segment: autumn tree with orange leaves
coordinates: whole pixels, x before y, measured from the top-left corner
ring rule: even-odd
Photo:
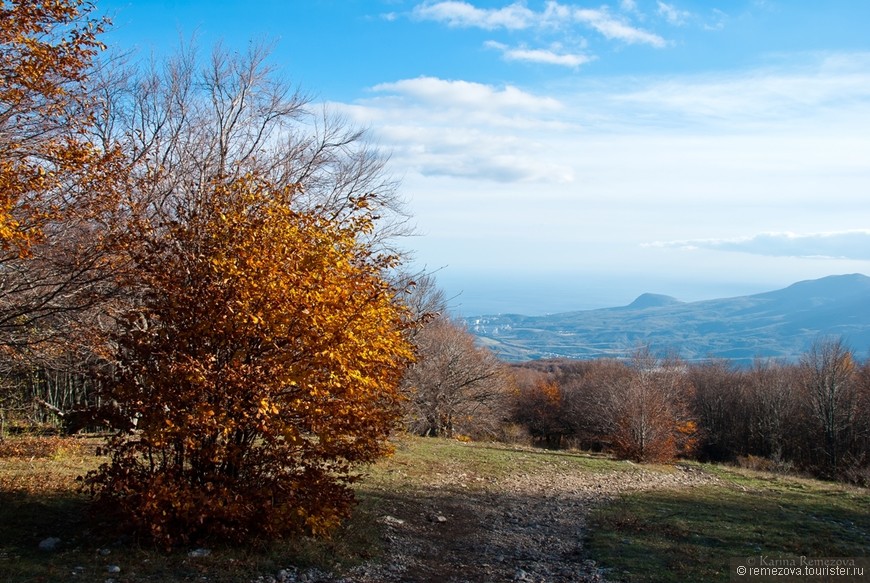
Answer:
[[[92,58],[103,47],[96,38],[103,25],[103,21],[86,19],[91,6],[79,1],[19,0],[0,4],[0,164],[0,243],[5,251],[26,255],[32,244],[44,235],[42,228],[58,211],[67,210],[63,194],[70,193],[71,183],[86,177],[99,157],[84,135],[91,120],[86,79]]]
[[[89,337],[84,351],[99,360],[99,397],[115,408],[117,434],[106,444],[109,461],[84,479],[99,503],[118,510],[139,532],[167,546],[211,538],[239,541],[298,532],[326,533],[348,514],[353,498],[349,485],[354,468],[388,452],[387,437],[402,417],[399,383],[412,352],[406,331],[413,319],[389,277],[399,263],[390,239],[404,230],[404,215],[381,153],[366,142],[363,132],[334,117],[310,113],[306,98],[277,78],[267,64],[268,51],[255,46],[243,57],[217,48],[206,61],[190,50],[148,68],[112,60],[93,67],[104,21],[90,18],[93,6],[79,0],[27,0],[0,4],[0,351],[39,346],[77,322]],[[68,354],[71,342],[57,335],[59,353]]]
[[[549,447],[557,448],[561,445],[563,437],[572,433],[571,423],[568,417],[565,395],[558,384],[550,375],[532,370],[515,370],[516,392],[512,406],[512,419],[527,428],[530,435],[536,439],[541,440]]]
[[[67,388],[94,386],[87,377],[98,359],[88,347],[102,305],[119,290],[112,280],[116,267],[112,232],[119,227],[120,195],[126,189],[127,158],[113,139],[93,140],[102,108],[91,83],[96,61],[103,46],[98,37],[108,22],[94,15],[94,5],[80,0],[10,0],[0,3],[0,379],[0,436],[5,418],[39,419],[33,409],[34,397],[47,399],[64,408],[81,404],[87,391]],[[51,379],[66,378],[63,392]]]
[[[137,433],[124,432],[109,443],[112,460],[86,479],[99,501],[119,506],[137,528],[167,546],[213,537],[239,541],[305,531],[317,534],[330,531],[348,512],[354,496],[348,487],[352,469],[388,452],[386,438],[402,415],[399,381],[412,352],[406,337],[407,313],[383,274],[395,265],[396,257],[375,252],[363,240],[374,226],[366,197],[356,199],[353,211],[340,220],[290,208],[299,186],[277,187],[265,180],[250,176],[213,182],[201,192],[196,211],[159,230],[148,228],[136,234],[135,263],[148,291],[141,305],[128,311],[118,338],[118,369],[105,395],[131,407],[138,416]]]
[[[97,145],[90,137],[96,124],[98,105],[88,83],[94,59],[103,47],[98,38],[106,22],[91,16],[93,6],[80,0],[20,0],[0,3],[0,267],[0,347],[16,350],[42,341],[67,325],[53,321],[58,315],[85,310],[99,302],[107,272],[107,246],[102,245],[111,216],[117,208],[117,192],[125,177],[123,157],[110,140]]]

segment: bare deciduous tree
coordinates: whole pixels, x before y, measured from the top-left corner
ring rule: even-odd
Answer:
[[[369,140],[365,131],[349,124],[347,120],[312,107],[309,97],[283,80],[269,64],[269,47],[255,43],[246,54],[232,53],[218,45],[207,60],[201,60],[195,49],[183,48],[173,57],[144,69],[126,64],[120,57],[105,66],[95,88],[104,103],[96,139],[109,143],[120,141],[133,160],[139,187],[131,192],[129,207],[161,220],[196,211],[198,194],[215,178],[234,179],[250,174],[262,177],[279,186],[300,185],[293,204],[297,211],[317,212],[334,221],[352,216],[359,201],[364,199],[379,223],[371,236],[384,246],[391,245],[395,236],[407,233],[407,216],[395,182],[386,171],[387,157]]]
[[[793,368],[774,361],[757,361],[749,373],[744,389],[743,404],[743,416],[749,422],[748,433],[753,441],[752,445],[757,454],[776,460],[782,460],[789,446],[790,430],[796,425],[800,411],[800,397]]]
[[[708,459],[719,461],[732,460],[736,454],[737,448],[747,440],[747,430],[742,403],[743,374],[728,362],[723,360],[717,360],[694,366],[689,371],[690,381],[695,388],[694,411],[704,432],[700,444],[700,453]]]
[[[404,383],[410,397],[408,420],[409,431],[422,435],[451,437],[456,434],[477,435],[494,434],[501,419],[501,408],[505,391],[506,367],[489,350],[476,346],[474,338],[462,326],[441,315],[428,323],[414,338],[417,348],[418,360],[406,373]]]
[[[851,437],[851,433],[857,413],[858,392],[855,375],[856,367],[853,355],[840,339],[827,339],[817,341],[801,359],[800,366],[802,381],[810,414],[822,436],[820,447],[826,472],[836,474]]]
[[[605,422],[612,447],[619,456],[641,461],[666,460],[692,449],[696,425],[689,413],[688,404],[692,390],[682,363],[674,359],[662,360],[652,355],[648,348],[641,348],[633,356],[631,366],[632,373],[616,385],[609,388],[608,398],[603,404],[602,416]]]

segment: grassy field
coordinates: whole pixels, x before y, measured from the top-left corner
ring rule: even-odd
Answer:
[[[755,557],[870,557],[870,495],[866,490],[792,477],[779,476],[733,468],[704,466],[704,470],[717,474],[721,479],[720,484],[676,491],[655,491],[626,494],[593,514],[586,550],[607,569],[608,580],[640,582],[729,581],[729,559]]]
[[[15,583],[46,581],[105,581],[109,576],[120,582],[180,581],[245,582],[293,565],[338,571],[381,556],[383,525],[377,521],[385,495],[410,496],[445,478],[460,476],[465,488],[497,488],[499,481],[521,474],[563,476],[570,472],[612,476],[625,471],[637,471],[637,466],[592,455],[430,439],[404,438],[398,441],[396,455],[370,468],[358,487],[361,503],[353,520],[329,541],[296,540],[243,548],[212,547],[208,558],[188,557],[189,548],[168,554],[115,533],[111,525],[88,514],[87,499],[77,491],[76,477],[98,464],[93,440],[67,440],[58,446],[19,452],[15,457],[0,457],[0,581]],[[615,581],[728,581],[728,559],[753,555],[870,556],[870,497],[867,490],[802,479],[720,467],[700,465],[692,469],[719,477],[713,484],[690,488],[626,493],[591,512],[585,544],[586,554],[606,569],[607,579]],[[39,542],[49,537],[61,539],[56,551],[39,550]],[[648,472],[673,472],[669,467],[643,467]],[[120,574],[108,574],[111,564],[121,566]]]

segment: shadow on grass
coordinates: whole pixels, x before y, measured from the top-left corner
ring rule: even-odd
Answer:
[[[609,569],[608,580],[638,582],[729,581],[729,559],[760,556],[863,557],[870,555],[870,503],[866,494],[853,494],[821,488],[741,490],[733,487],[709,486],[689,490],[641,492],[623,496],[616,502],[597,511],[592,518],[587,544],[590,553]]]
[[[82,545],[87,545],[91,536],[86,499],[74,493],[48,492],[44,494],[0,491],[0,580],[13,582],[22,581],[56,581],[69,578],[75,567],[79,566],[78,558]],[[50,538],[59,539],[54,550],[40,550],[40,542]]]
[[[370,502],[362,500],[353,518],[328,540],[301,537],[266,543],[253,542],[249,545],[233,546],[220,544],[202,545],[211,551],[205,557],[190,557],[188,549],[166,552],[122,534],[107,517],[93,515],[89,501],[85,496],[71,492],[33,493],[0,491],[0,580],[4,583],[26,583],[67,581],[104,583],[109,577],[120,582],[157,582],[208,581],[212,583],[234,583],[257,580],[261,575],[274,575],[282,569],[296,567],[302,569],[316,567],[322,570],[343,569],[375,556],[380,552],[379,526],[372,517]],[[40,549],[40,542],[52,537],[60,540],[52,551]],[[121,571],[109,570],[116,565]]]

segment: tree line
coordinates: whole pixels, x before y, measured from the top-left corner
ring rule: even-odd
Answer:
[[[679,457],[720,462],[740,462],[767,469],[792,470],[827,478],[870,484],[870,360],[860,363],[840,339],[820,339],[794,363],[762,359],[744,369],[721,359],[692,365],[673,357],[657,358],[647,348],[639,349],[629,361],[606,360],[584,361],[541,361],[515,366],[517,384],[508,419],[526,429],[531,436],[555,447],[566,442],[585,448],[610,451],[624,458],[645,461],[667,460]]]
[[[639,461],[668,461],[679,458],[718,462],[738,462],[760,468],[808,473],[820,477],[870,485],[870,358],[861,363],[840,338],[820,338],[795,362],[759,358],[749,368],[724,359],[689,363],[672,354],[658,355],[651,346],[639,346],[628,359],[550,359],[509,365],[496,359],[461,323],[443,315],[414,332],[420,359],[409,368],[404,380],[409,396],[405,417],[406,429],[418,434],[483,440],[528,441],[552,448],[571,447],[611,453],[621,458]],[[418,312],[447,314],[447,301],[432,279],[426,277],[411,296]]]
[[[761,469],[801,472],[828,479],[844,480],[866,485],[870,483],[870,359],[860,362],[840,338],[819,339],[795,362],[759,358],[748,368],[723,359],[689,363],[673,355],[658,356],[650,346],[639,347],[629,359],[542,360],[510,365],[498,361],[457,322],[444,321],[423,330],[425,349],[405,379],[415,384],[406,416],[408,429],[421,435],[462,436],[472,439],[534,442],[549,448],[571,447],[611,453],[618,457],[638,461],[669,461],[679,458],[744,464]]]

